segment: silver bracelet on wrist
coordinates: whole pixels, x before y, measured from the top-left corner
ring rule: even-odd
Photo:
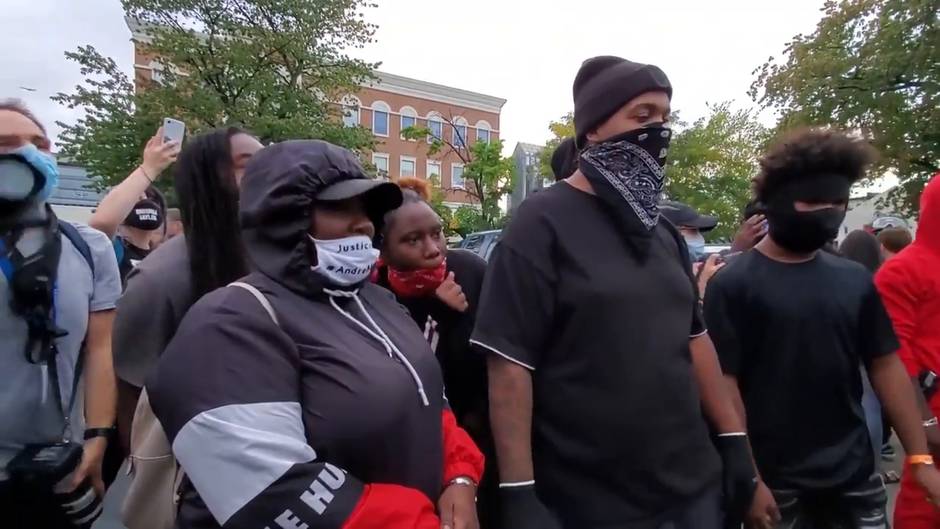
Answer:
[[[933,417],[933,418],[923,421],[923,428],[927,428],[940,425],[940,420],[938,420],[938,417]]]
[[[468,486],[474,488],[478,486],[476,482],[470,478],[465,476],[459,476],[454,478],[450,481],[448,485],[453,485]]]

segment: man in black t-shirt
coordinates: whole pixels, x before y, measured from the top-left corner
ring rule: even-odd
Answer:
[[[488,355],[490,410],[499,468],[504,529],[721,529],[723,495],[730,509],[743,511],[750,504],[755,475],[742,425],[721,377],[720,366],[701,318],[688,253],[675,227],[660,218],[658,206],[664,181],[663,167],[671,133],[664,125],[669,116],[671,85],[661,69],[610,56],[586,60],[574,82],[576,141],[583,147],[576,171],[570,177],[524,201],[491,256],[471,343]],[[702,411],[720,436],[717,453]]]
[[[844,218],[851,185],[861,179],[870,160],[869,147],[863,142],[833,131],[805,130],[786,138],[762,159],[757,198],[765,204],[770,234],[715,275],[708,287],[704,312],[723,367],[747,423],[754,455],[761,477],[757,498],[775,497],[781,512],[753,510],[748,516],[751,527],[810,527],[887,527],[884,484],[875,471],[872,449],[861,404],[862,383],[859,365],[864,363],[874,387],[890,417],[928,495],[940,500],[940,476],[933,468],[910,380],[895,353],[898,343],[869,271],[860,265],[819,250],[834,237]]]

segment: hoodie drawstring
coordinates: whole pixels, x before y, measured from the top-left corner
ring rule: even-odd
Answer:
[[[341,314],[383,345],[390,358],[396,357],[406,367],[417,387],[419,396],[424,406],[429,406],[429,402],[421,379],[414,367],[407,358],[375,321],[369,313],[358,295],[358,290],[348,291],[332,290],[325,289],[322,291],[328,295],[331,306]],[[372,327],[366,325],[336,303],[335,299],[337,297],[353,299]]]

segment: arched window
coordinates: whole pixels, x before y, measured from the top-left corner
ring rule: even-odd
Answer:
[[[491,132],[492,128],[488,122],[482,120],[477,122],[476,127],[476,141],[480,142],[480,141],[488,143],[491,138]]]
[[[439,114],[435,112],[430,112],[427,117],[427,127],[430,133],[427,139],[427,143],[432,143],[436,140],[443,140],[443,120]]]
[[[468,125],[466,120],[462,117],[458,117],[453,120],[452,135],[452,142],[455,147],[459,148],[466,147],[468,143],[468,138],[467,134],[468,130]]]
[[[399,112],[400,116],[400,131],[403,131],[409,128],[417,127],[417,113],[413,107],[406,106],[401,108]],[[405,139],[403,136],[401,139]]]
[[[381,101],[377,101],[372,104],[372,128],[374,135],[386,137],[388,136],[390,123],[389,124],[390,107],[385,103]]]
[[[360,109],[361,103],[355,96],[348,96],[343,99],[342,107],[344,127],[355,127],[359,125],[360,121]]]

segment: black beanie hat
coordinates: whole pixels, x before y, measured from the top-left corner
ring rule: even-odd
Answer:
[[[553,152],[551,159],[551,167],[555,180],[558,181],[565,179],[572,175],[577,169],[578,151],[576,147],[574,138],[564,138]]]
[[[574,120],[578,147],[584,148],[586,134],[600,125],[619,109],[637,96],[652,91],[664,91],[671,99],[672,87],[665,73],[656,66],[637,63],[613,56],[599,56],[584,61],[576,76],[573,86],[574,109]]]

